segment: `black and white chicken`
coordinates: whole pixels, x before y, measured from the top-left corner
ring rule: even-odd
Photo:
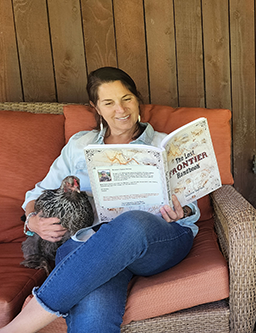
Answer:
[[[43,267],[48,275],[52,269],[52,265],[58,247],[66,241],[80,229],[92,225],[94,218],[93,210],[85,191],[80,191],[80,180],[74,176],[69,176],[62,180],[61,186],[57,189],[51,190],[45,190],[38,198],[35,202],[35,213],[44,218],[55,217],[59,218],[61,225],[68,230],[67,231],[61,241],[55,242],[44,240],[36,233],[32,236],[28,236],[26,240],[22,244],[22,249],[25,260],[20,263],[26,267],[39,269]]]

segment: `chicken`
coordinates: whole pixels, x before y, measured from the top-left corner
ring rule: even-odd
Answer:
[[[55,242],[44,240],[38,235],[36,233],[32,236],[28,236],[26,240],[22,244],[22,249],[25,260],[20,263],[26,267],[39,269],[43,267],[48,275],[52,269],[55,256],[58,247],[66,241],[80,229],[92,225],[94,218],[93,210],[85,191],[80,191],[80,180],[74,176],[67,176],[62,182],[60,188],[52,190],[45,190],[38,198],[35,202],[35,213],[44,218],[55,217],[59,218],[61,225],[68,230],[67,231],[61,241]]]

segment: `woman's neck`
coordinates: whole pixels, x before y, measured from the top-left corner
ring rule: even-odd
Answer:
[[[144,129],[141,125],[138,125],[135,130],[136,131],[121,133],[112,133],[114,132],[109,133],[109,129],[107,130],[105,135],[104,142],[106,144],[127,144],[136,139],[143,133]]]
[[[104,143],[107,144],[126,144],[130,143],[133,139],[132,139],[131,135],[123,135],[125,134],[119,135],[114,135],[110,134],[110,135],[104,138]]]

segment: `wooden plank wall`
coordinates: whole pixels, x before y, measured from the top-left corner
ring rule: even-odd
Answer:
[[[232,110],[233,150],[233,170],[236,188],[250,201],[256,205],[256,177],[252,170],[252,158],[256,154],[255,145],[255,0],[126,0],[0,0],[0,102],[8,101],[87,102],[86,85],[88,72],[102,66],[117,66],[128,72],[135,80],[144,98],[145,103],[151,103],[174,106],[196,106],[212,108],[227,108]]]

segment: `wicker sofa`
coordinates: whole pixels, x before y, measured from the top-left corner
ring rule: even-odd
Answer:
[[[129,286],[127,303],[122,332],[246,332],[252,332],[256,315],[255,292],[255,223],[256,211],[232,186],[233,180],[230,171],[230,111],[217,109],[189,108],[174,109],[170,107],[149,105],[143,107],[143,120],[148,121],[159,131],[169,132],[189,121],[201,116],[207,116],[220,169],[223,186],[212,194],[200,200],[201,217],[198,223],[200,229],[191,253],[184,261],[173,269],[149,278],[135,277]],[[26,191],[34,186],[36,182],[43,178],[52,162],[58,155],[60,150],[71,135],[78,131],[91,129],[94,123],[93,115],[88,107],[79,105],[66,105],[55,103],[0,103],[0,118],[1,134],[0,157],[1,184],[0,197],[1,222],[0,227],[0,327],[6,324],[20,311],[25,300],[29,301],[33,286],[41,284],[45,278],[44,272],[21,267],[18,263],[22,260],[21,243],[24,239],[23,228],[20,218],[22,211],[20,207]],[[64,320],[59,318],[39,332],[67,332]],[[12,194],[12,181],[14,190]]]

